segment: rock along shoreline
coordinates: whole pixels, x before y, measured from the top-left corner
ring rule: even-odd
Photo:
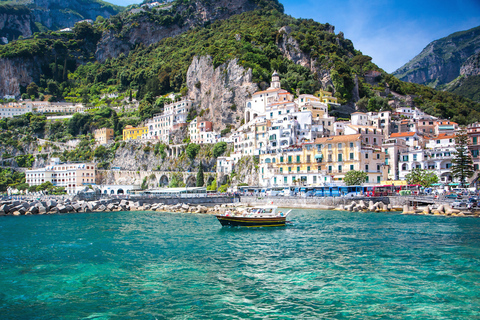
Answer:
[[[138,201],[122,199],[106,199],[95,201],[72,200],[68,199],[26,200],[12,200],[0,202],[0,216],[40,215],[49,214],[83,213],[98,212],[144,211],[166,212],[175,213],[216,214],[222,214],[228,211],[233,213],[239,210],[240,207],[247,207],[248,203],[232,203],[217,205],[210,207],[199,205],[191,205],[184,203],[180,203],[173,205],[168,205],[161,202],[151,204],[147,203],[142,204]],[[364,200],[352,201],[347,205],[341,205],[337,207],[324,206],[324,208],[313,207],[310,209],[315,209],[354,212],[394,212],[413,215],[428,215],[437,216],[460,217],[464,216],[473,217],[480,217],[480,211],[457,210],[447,204],[443,204],[436,206],[427,206],[418,208],[405,205],[403,207],[388,205],[380,201],[378,202],[369,201],[368,205]],[[304,207],[300,209],[309,209]]]
[[[121,199],[117,199],[90,201],[63,199],[49,199],[44,201],[36,200],[12,200],[0,202],[0,216],[40,215],[49,214],[84,213],[97,212],[145,211],[167,212],[178,213],[222,214],[228,211],[236,211],[239,206],[245,206],[240,203],[226,204],[217,205],[210,207],[199,205],[189,205],[185,203],[180,203],[173,205],[167,205],[161,202],[151,204],[147,203],[142,204],[136,201]]]

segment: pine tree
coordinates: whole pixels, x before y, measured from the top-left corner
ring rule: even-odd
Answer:
[[[196,187],[203,187],[204,185],[204,173],[202,164],[200,161],[198,168],[198,170],[196,178]]]
[[[469,139],[467,132],[463,130],[455,137],[455,141],[456,145],[454,155],[452,162],[452,166],[451,170],[453,177],[460,181],[460,186],[464,186],[466,179],[472,176],[474,172],[473,160],[468,149]]]

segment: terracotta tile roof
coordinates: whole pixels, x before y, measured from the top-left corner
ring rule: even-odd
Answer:
[[[282,102],[278,102],[272,103],[267,105],[267,107],[278,105],[287,104],[294,104],[294,102],[288,101],[280,101]]]
[[[254,95],[269,93],[277,92],[282,93],[287,92],[285,93],[289,93],[284,90],[279,88],[273,88],[275,89],[270,89],[263,91],[255,92]],[[282,92],[279,92],[280,91]]]
[[[315,141],[316,144],[331,143],[350,142],[361,140],[361,134],[354,134],[352,135],[343,135],[328,137],[320,138],[316,138]]]
[[[381,129],[378,128],[374,126],[368,126],[354,125],[348,124],[350,125],[346,125],[354,129],[376,129],[380,132]]]
[[[437,124],[440,125],[457,125],[457,123],[450,121],[437,121]]]
[[[417,132],[403,132],[401,133],[392,133],[390,136],[390,138],[405,137],[411,137],[417,134],[415,133]]]
[[[365,113],[361,112],[356,112],[352,113],[352,115],[355,114],[363,114],[367,115]]]

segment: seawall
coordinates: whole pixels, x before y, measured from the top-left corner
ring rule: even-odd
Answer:
[[[393,206],[401,206],[409,204],[409,199],[402,197],[327,197],[311,197],[307,198],[297,197],[267,197],[243,196],[239,200],[244,205],[255,206],[268,205],[273,204],[279,207],[290,208],[321,209],[333,209],[340,205],[349,205],[353,200],[357,202],[361,200],[367,202],[371,201],[376,202],[382,202],[386,204],[390,204]]]

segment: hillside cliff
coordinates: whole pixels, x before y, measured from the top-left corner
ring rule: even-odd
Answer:
[[[459,76],[462,65],[471,57],[480,51],[480,26],[472,29],[452,34],[446,37],[432,42],[418,55],[405,65],[400,68],[393,73],[396,77],[403,81],[427,85],[435,87],[449,83]]]
[[[56,30],[74,26],[76,22],[87,19],[95,21],[98,16],[106,18],[115,15],[123,10],[123,8],[102,1],[94,0],[71,0],[67,1],[61,0],[24,0],[12,4],[0,5],[0,32],[1,36],[5,37],[10,41],[17,39],[21,36],[26,37],[30,37],[34,32],[47,30]]]
[[[165,38],[177,36],[197,26],[202,26],[213,21],[226,19],[233,15],[256,9],[258,6],[253,0],[218,0],[213,3],[209,1],[200,0],[182,2],[178,1],[163,7],[150,9],[146,8],[134,9],[122,15],[115,17],[112,23],[115,27],[105,30],[99,43],[96,53],[96,57],[98,61],[103,62],[109,58],[114,58],[118,57],[120,53],[128,54],[135,46],[140,44],[147,46],[156,43]]]
[[[204,110],[204,117],[213,122],[214,130],[219,131],[225,127],[225,124],[233,124],[244,117],[243,112],[246,98],[258,90],[258,86],[252,80],[252,70],[246,70],[237,64],[239,60],[235,59],[216,68],[214,68],[211,56],[194,57],[194,58],[187,72],[187,77],[188,97],[196,102],[197,112]]]

